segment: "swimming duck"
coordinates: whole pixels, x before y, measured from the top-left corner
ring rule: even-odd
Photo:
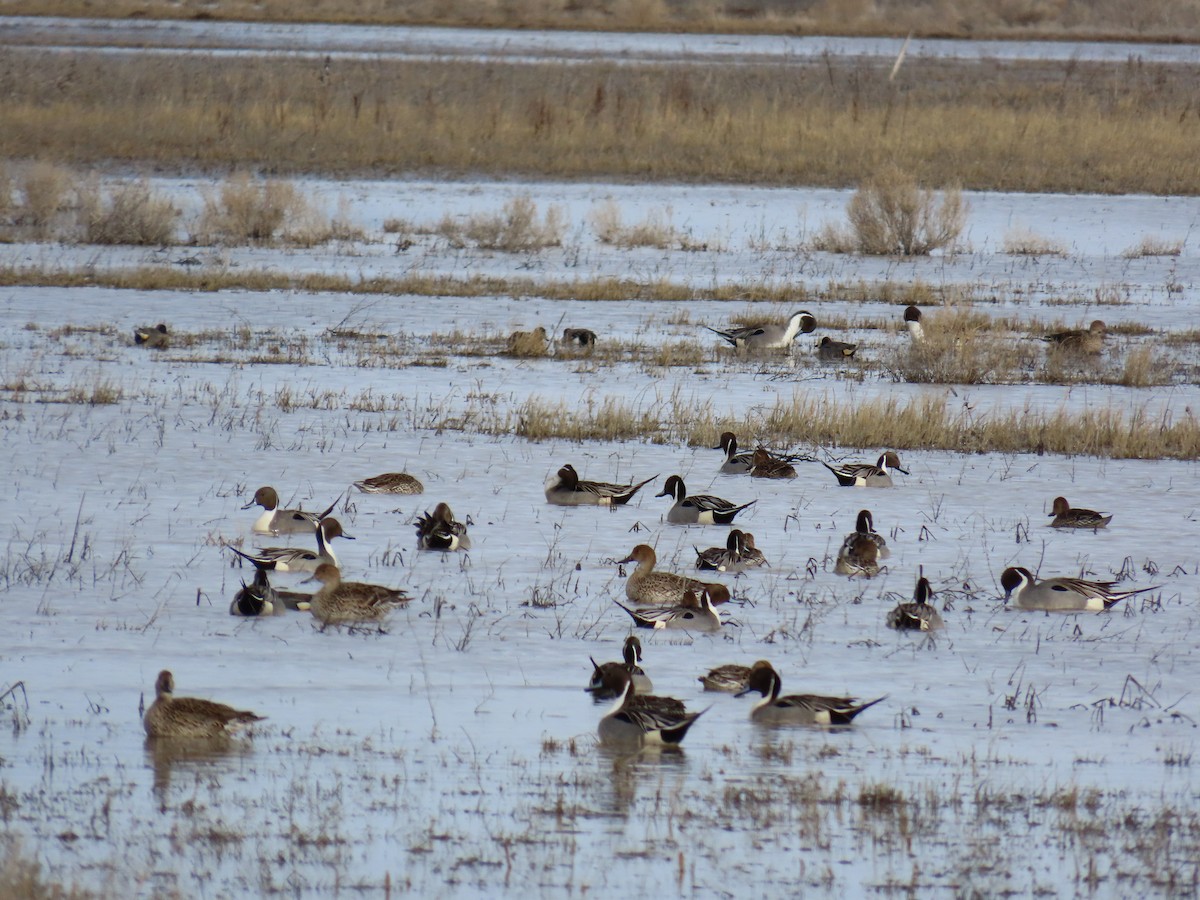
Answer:
[[[682,575],[654,570],[657,560],[655,550],[645,543],[634,547],[629,556],[622,560],[618,564],[637,562],[637,567],[626,580],[625,592],[628,599],[635,603],[658,606],[679,606],[688,594],[707,591],[714,605],[726,602],[731,598],[728,589],[721,583],[707,583]]]
[[[133,333],[135,344],[144,346],[150,349],[167,349],[170,345],[170,338],[165,323],[160,323],[156,326],[135,328]]]
[[[847,535],[844,540],[844,546],[850,544],[854,538],[860,535],[866,535],[877,547],[877,559],[886,559],[891,555],[883,536],[874,531],[872,514],[868,509],[863,509],[857,514],[855,531]]]
[[[547,503],[566,506],[589,505],[617,506],[626,504],[640,488],[654,479],[657,475],[633,484],[617,484],[580,480],[576,471],[571,464],[565,464],[546,484],[544,489]]]
[[[448,504],[439,502],[432,513],[426,513],[419,517],[414,524],[420,549],[442,551],[469,550],[472,544],[466,530],[466,525],[455,520]]]
[[[224,545],[260,568],[281,572],[315,572],[318,566],[325,562],[337,566],[338,561],[328,542],[337,537],[354,540],[352,536],[345,534],[339,521],[333,518],[323,518],[313,530],[317,543],[317,551],[291,547],[265,548],[252,555],[244,552],[230,545]]]
[[[698,678],[706,691],[733,693],[739,693],[745,690],[751,671],[749,667],[733,664],[726,664],[712,669],[705,675]]]
[[[1009,567],[1004,570],[1001,577],[1001,585],[1006,590],[1005,601],[1013,599],[1017,608],[1024,610],[1035,610],[1065,612],[1102,611],[1129,597],[1160,588],[1156,586],[1131,590],[1112,590],[1116,582],[1099,582],[1073,578],[1052,578],[1039,582],[1029,570],[1023,567]]]
[[[656,629],[673,629],[693,631],[712,632],[718,631],[722,626],[721,620],[713,605],[708,590],[686,593],[680,605],[673,607],[663,607],[631,609],[616,601],[619,606],[630,615],[637,627]]]
[[[640,694],[648,694],[653,688],[652,682],[638,664],[642,658],[642,649],[639,639],[633,635],[628,635],[623,646],[623,661],[598,664],[589,657],[594,667],[593,675],[586,690],[591,693],[596,700],[610,699],[618,696],[624,683],[616,675],[617,670],[625,671],[632,677],[636,691]]]
[[[860,705],[854,698],[813,695],[790,695],[781,697],[781,679],[768,661],[757,661],[751,669],[746,688],[737,695],[758,691],[764,698],[751,710],[751,720],[766,724],[793,724],[848,725],[861,712],[882,701],[884,696]]]
[[[901,467],[898,454],[889,450],[880,456],[876,464],[862,463],[850,463],[834,466],[822,461],[823,465],[833,473],[841,486],[874,487],[892,487],[893,483],[890,472],[894,470],[906,474],[910,473]]]
[[[817,354],[819,359],[823,361],[843,361],[854,357],[858,345],[834,340],[828,336],[823,336],[817,346]]]
[[[342,581],[340,571],[336,565],[325,563],[319,566],[308,581],[319,581],[323,585],[310,599],[310,612],[323,626],[334,625],[350,625],[379,622],[397,605],[409,602],[412,598],[402,590],[367,583]]]
[[[835,567],[835,573],[852,577],[857,576],[872,577],[878,574],[880,570],[878,545],[872,540],[872,535],[855,532],[846,538],[838,552]]]
[[[775,456],[764,448],[760,447],[753,452],[751,467],[749,473],[751,477],[777,479],[791,479],[796,477],[796,471],[790,463],[783,459]]]
[[[1044,335],[1042,340],[1062,349],[1082,353],[1095,355],[1101,353],[1107,330],[1106,324],[1101,320],[1094,320],[1087,330],[1071,330]]]
[[[264,510],[252,527],[252,531],[257,534],[269,534],[277,536],[284,534],[304,534],[311,533],[318,521],[327,516],[332,512],[340,497],[322,513],[307,512],[297,509],[280,509],[278,492],[272,487],[264,486],[256,490],[253,499],[241,508],[245,510],[260,505]]]
[[[1112,519],[1112,515],[1104,515],[1091,509],[1077,508],[1072,508],[1066,498],[1061,496],[1054,498],[1051,527],[1060,528],[1075,528],[1095,530],[1106,527]]]
[[[785,324],[774,324],[754,325],[725,330],[703,326],[720,336],[737,349],[757,350],[786,348],[790,346],[798,333],[811,333],[816,327],[816,319],[811,313],[801,310],[791,315]]]
[[[767,562],[761,551],[754,546],[752,534],[735,529],[731,529],[725,548],[711,547],[702,551],[694,547],[697,557],[696,569],[726,572],[738,573],[750,568],[765,566]]]
[[[601,742],[610,745],[628,745],[632,746],[657,745],[674,746],[681,742],[692,725],[704,712],[690,713],[683,710],[679,700],[637,693],[630,674],[621,669],[616,676],[619,687],[618,700],[607,714],[599,721],[598,734]]]
[[[905,631],[932,631],[944,627],[943,619],[940,613],[930,602],[933,592],[927,579],[923,576],[918,579],[912,602],[899,604],[887,614],[886,624],[890,629]]]
[[[265,718],[252,712],[235,709],[229,706],[204,699],[174,696],[174,679],[170,670],[161,670],[156,681],[156,698],[144,715],[143,724],[147,735],[152,738],[185,739],[199,739],[226,736],[228,726],[260,721]]]
[[[386,473],[355,482],[354,486],[363,492],[404,495],[416,495],[424,492],[423,484],[415,477],[407,473]]]
[[[753,453],[749,452],[739,453],[737,441],[735,434],[727,431],[721,434],[718,446],[711,449],[722,449],[726,455],[725,461],[718,471],[724,474],[748,474],[752,465]]]
[[[667,522],[674,524],[709,524],[730,525],[737,514],[755,503],[754,501],[739,505],[711,495],[701,495],[687,496],[685,482],[677,475],[672,475],[667,480],[663,490],[656,497],[671,496],[675,501],[667,515]]]

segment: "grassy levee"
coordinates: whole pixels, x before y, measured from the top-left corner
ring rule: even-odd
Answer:
[[[746,67],[474,64],[465,62],[337,61],[326,76],[323,60],[120,56],[80,52],[62,56],[29,49],[10,52],[0,67],[0,157],[31,158],[60,163],[222,169],[251,166],[269,173],[408,173],[853,186],[890,164],[925,185],[987,190],[1191,194],[1200,193],[1200,117],[1192,110],[1195,69],[1182,66],[1123,64],[912,61],[889,83],[887,65],[840,61]]]

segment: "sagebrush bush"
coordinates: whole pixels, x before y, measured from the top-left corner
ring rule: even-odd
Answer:
[[[165,198],[153,191],[146,181],[118,184],[105,197],[94,181],[78,189],[78,208],[82,240],[88,243],[99,244],[160,245],[175,243],[177,222],[180,212]]]
[[[950,188],[942,192],[941,203],[933,191],[919,187],[911,176],[895,167],[889,167],[870,179],[857,191],[848,204],[847,215],[861,253],[873,255],[926,255],[936,249],[953,248],[965,225],[967,205],[959,188]]]
[[[270,243],[280,236],[286,221],[303,219],[311,214],[308,202],[291,183],[274,180],[254,180],[248,174],[240,173],[232,176],[223,183],[216,195],[206,196],[196,236],[203,243]]]

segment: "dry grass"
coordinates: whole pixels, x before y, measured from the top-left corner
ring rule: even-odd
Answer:
[[[19,76],[0,97],[0,156],[91,164],[115,160],[181,167],[262,167],[274,172],[420,172],[699,180],[827,186],[859,185],[890,162],[919,184],[957,184],[976,190],[1200,193],[1200,169],[1196,156],[1200,118],[1187,114],[1196,79],[1193,67],[1128,63],[907,61],[895,83],[888,80],[885,67],[859,60],[824,60],[820,65],[742,66],[507,65],[496,63],[337,60],[325,79],[323,60],[128,56],[80,52],[64,55],[22,50]]]
[[[890,369],[897,380],[918,383],[951,384],[1012,383],[1021,380],[1023,374],[1032,371],[1041,356],[1041,348],[1030,341],[1015,341],[999,333],[1008,326],[967,307],[952,307],[942,309],[925,317],[925,339],[920,342],[908,342],[908,346],[898,350]]]
[[[1005,235],[1003,243],[1003,253],[1011,255],[1040,256],[1056,256],[1063,257],[1067,255],[1067,248],[1059,241],[1039,235],[1026,228],[1014,228]]]
[[[1125,250],[1122,255],[1128,259],[1146,257],[1158,257],[1162,256],[1175,257],[1180,256],[1185,243],[1184,239],[1176,239],[1172,240],[1147,236],[1142,239],[1139,243]]]
[[[270,243],[282,235],[286,222],[299,223],[301,235],[312,230],[312,211],[307,201],[293,184],[278,180],[255,180],[245,173],[238,173],[225,180],[216,192],[208,192],[194,238],[204,244],[221,244]]]
[[[462,234],[481,248],[512,252],[532,251],[561,245],[565,225],[561,207],[551,205],[539,221],[537,206],[528,195],[522,194],[508,201],[500,214],[476,215],[469,218],[462,230]]]
[[[4,841],[4,851],[0,861],[0,896],[17,900],[85,900],[96,895],[73,886],[67,886],[48,879],[41,873],[41,867],[35,858],[25,855],[17,842],[11,838]]]
[[[145,181],[118,185],[105,196],[94,181],[80,188],[78,206],[82,241],[95,244],[164,245],[175,243],[176,225],[180,213],[170,202],[155,193]]]
[[[69,169],[52,163],[38,162],[26,168],[17,178],[19,198],[14,222],[38,238],[49,238],[59,226],[63,215],[70,210],[69,199],[76,178]]]
[[[893,166],[889,166],[866,182],[852,197],[847,208],[847,216],[854,234],[857,249],[864,254],[913,256],[928,255],[932,250],[953,249],[964,226],[968,208],[960,190],[953,188],[943,191],[940,202],[933,191],[919,187],[911,175]]]
[[[181,4],[173,0],[107,0],[103,5],[90,0],[5,0],[6,14],[216,19],[490,27],[617,30],[624,31],[653,30],[711,33],[759,33],[797,35],[874,35],[978,38],[1106,39],[1200,41],[1200,15],[1190,0],[1144,0],[1135,4],[1081,0],[960,0],[952,5],[887,0],[870,3],[784,3],[767,0],[670,0],[564,3],[559,0],[514,0],[504,3],[480,3],[475,0],[427,0],[401,3],[363,3],[352,0],[317,0],[299,5],[291,0],[224,0],[220,3]]]
[[[641,247],[651,247],[659,249],[668,249],[681,243],[681,238],[671,223],[671,212],[670,208],[649,210],[644,219],[634,224],[625,224],[619,207],[612,199],[598,205],[589,213],[588,222],[600,242],[626,249]]]

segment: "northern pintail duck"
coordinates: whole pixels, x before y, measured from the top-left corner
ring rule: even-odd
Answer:
[[[631,609],[616,601],[618,605],[630,615],[637,627],[660,630],[665,629],[711,632],[720,630],[722,623],[719,615],[714,608],[709,592],[704,590],[698,592],[688,592],[680,605],[673,607],[662,607]]]
[[[667,515],[667,522],[674,524],[709,524],[730,525],[737,514],[755,503],[754,501],[739,505],[711,495],[700,495],[688,496],[685,484],[679,475],[672,475],[667,479],[663,491],[655,496],[659,497],[668,496],[674,498],[674,503]]]
[[[944,625],[942,615],[930,602],[933,593],[928,580],[923,576],[918,579],[912,602],[900,603],[888,613],[886,620],[887,627],[901,631],[920,631],[925,632],[941,629]]]
[[[507,350],[510,355],[521,357],[546,356],[548,346],[548,337],[546,328],[539,326],[529,332],[523,331],[513,332],[509,337],[507,343]]]
[[[366,493],[375,493],[405,495],[416,495],[424,492],[423,484],[415,477],[407,473],[386,473],[355,482],[353,486]]]
[[[411,598],[402,590],[367,583],[342,581],[340,571],[336,565],[326,563],[319,566],[309,580],[321,581],[322,587],[311,597],[310,612],[323,626],[334,625],[351,625],[380,622],[397,605],[409,602]]]
[[[712,669],[705,675],[698,678],[706,691],[730,693],[739,693],[746,689],[751,670],[749,667],[733,664],[727,664]]]
[[[765,557],[754,545],[752,534],[735,529],[731,529],[725,547],[711,547],[702,551],[694,547],[697,557],[696,569],[736,573],[742,572],[746,569],[768,565]]]
[[[136,327],[133,332],[135,344],[144,346],[151,349],[167,349],[171,343],[166,324],[161,323],[152,327]]]
[[[1108,326],[1101,320],[1094,320],[1087,330],[1071,330],[1044,335],[1042,340],[1052,344],[1062,349],[1089,354],[1096,354],[1101,353]]]
[[[731,598],[728,589],[721,583],[706,583],[690,577],[668,572],[654,571],[658,559],[653,548],[644,543],[634,547],[629,556],[619,561],[619,565],[636,561],[637,567],[626,580],[625,591],[627,598],[634,603],[650,606],[671,607],[681,605],[689,593],[707,592],[714,605],[726,602]]]
[[[738,444],[735,434],[727,431],[720,436],[719,444],[711,449],[720,449],[725,452],[726,458],[719,471],[724,474],[748,474],[752,465],[753,457],[753,452],[738,452]]]
[[[298,509],[279,509],[280,500],[275,488],[266,485],[256,490],[253,499],[241,508],[245,511],[257,505],[265,509],[251,528],[255,534],[269,534],[274,535],[311,533],[318,521],[331,513],[338,500],[322,513],[308,512]]]
[[[338,565],[337,559],[328,542],[338,537],[353,540],[352,536],[345,534],[339,521],[333,518],[326,518],[321,520],[313,530],[317,543],[317,551],[292,547],[268,548],[261,550],[256,554],[249,554],[229,545],[234,552],[262,568],[280,572],[315,572],[318,566],[324,563]]]
[[[581,347],[588,348],[594,347],[597,339],[596,333],[586,328],[568,327],[563,330],[563,342],[570,344],[575,344]]]
[[[878,574],[880,570],[878,545],[872,540],[870,534],[855,532],[846,538],[838,552],[834,571],[838,574],[852,577],[861,576],[869,578]]]
[[[891,555],[884,538],[874,530],[872,513],[867,509],[859,510],[856,520],[855,531],[846,535],[843,544],[848,545],[858,536],[865,536],[877,546],[877,558],[881,560],[886,559]]]
[[[1145,592],[1158,589],[1158,586],[1129,590],[1112,590],[1116,582],[1099,582],[1067,577],[1051,578],[1039,582],[1029,570],[1023,567],[1009,567],[1002,572],[1001,583],[1006,592],[1005,601],[1012,599],[1018,609],[1065,612],[1102,611],[1129,597]]]
[[[854,356],[858,345],[834,340],[828,336],[823,336],[817,346],[817,354],[819,359],[823,361],[843,361]]]
[[[916,306],[910,305],[906,307],[903,316],[903,320],[912,341],[918,343],[922,342],[925,336],[922,321],[922,315],[921,310]]]
[[[775,456],[764,448],[760,447],[753,452],[751,467],[749,473],[751,477],[775,479],[791,479],[796,477],[796,471],[790,463],[783,459]]]
[[[285,614],[288,610],[299,611],[308,611],[311,595],[306,593],[278,590],[270,584],[266,569],[256,565],[256,576],[249,586],[243,581],[230,606],[230,615],[245,617],[274,616]]]
[[[816,319],[811,313],[802,310],[792,314],[784,324],[773,323],[760,325],[753,325],[724,330],[703,326],[720,336],[737,349],[757,350],[786,348],[790,346],[798,333],[810,333],[816,328]]]
[[[229,706],[204,699],[174,696],[174,680],[170,670],[161,670],[156,681],[156,698],[144,715],[143,724],[147,735],[152,738],[197,739],[220,737],[227,734],[227,726],[260,721],[264,718],[252,712],[235,709]]]
[[[544,489],[547,502],[551,504],[568,506],[589,505],[617,506],[626,504],[643,486],[653,480],[657,475],[636,483],[628,484],[617,484],[580,480],[577,472],[571,464],[565,464],[546,484]]]
[[[616,677],[620,686],[617,701],[608,713],[599,721],[598,734],[601,742],[610,745],[639,746],[648,745],[678,745],[684,738],[688,730],[704,712],[688,713],[677,699],[637,693],[629,673],[621,669]]]
[[[1050,515],[1053,519],[1050,527],[1061,528],[1075,528],[1096,530],[1101,528],[1105,528],[1112,519],[1112,515],[1104,515],[1091,509],[1077,508],[1072,508],[1066,498],[1061,496],[1055,498],[1053,502],[1053,511]]]
[[[824,465],[834,474],[841,486],[871,487],[892,487],[893,483],[890,472],[894,470],[905,474],[909,474],[900,464],[898,454],[889,450],[880,456],[876,464],[862,463],[848,463],[835,466],[823,461]]]
[[[450,507],[445,502],[439,502],[432,513],[425,513],[414,522],[419,549],[443,551],[470,550],[471,542],[466,530],[466,525],[455,520]]]
[[[647,694],[653,689],[652,682],[638,664],[642,657],[642,649],[639,639],[633,635],[626,637],[623,647],[623,661],[598,664],[589,657],[594,667],[592,677],[586,690],[597,700],[611,699],[619,695],[623,687],[623,682],[618,674],[618,670],[628,673],[632,677],[636,693]]]
[[[766,724],[792,724],[847,725],[861,712],[882,701],[884,697],[860,704],[854,698],[813,695],[795,695],[781,696],[781,678],[768,661],[757,661],[751,669],[746,688],[737,695],[758,691],[764,698],[751,710],[751,720]]]

